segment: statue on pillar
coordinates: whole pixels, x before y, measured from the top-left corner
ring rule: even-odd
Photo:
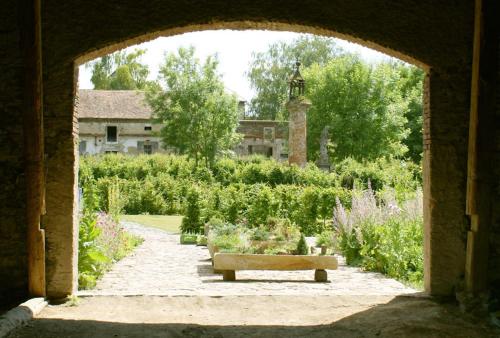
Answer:
[[[297,60],[295,71],[289,81],[289,99],[286,105],[286,107],[289,112],[289,155],[288,160],[289,164],[295,164],[301,167],[305,166],[307,162],[307,126],[306,113],[311,104],[304,96],[305,86],[305,81],[301,75],[299,69],[301,64]]]
[[[329,171],[330,169],[330,160],[328,154],[329,132],[329,126],[325,126],[322,131],[321,133],[320,140],[320,154],[319,158],[317,162],[317,166],[321,169],[325,171]]]

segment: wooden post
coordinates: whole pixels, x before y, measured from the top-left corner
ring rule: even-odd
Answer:
[[[30,296],[45,296],[46,292],[45,281],[45,240],[44,231],[40,227],[41,216],[45,211],[44,180],[43,113],[41,33],[41,21],[40,0],[23,0],[21,5],[23,26],[22,44],[24,52],[24,65],[25,66],[23,123],[26,190],[26,208],[28,272],[28,285]]]
[[[467,234],[467,245],[465,275],[466,291],[476,294],[488,288],[489,223],[491,222],[491,203],[492,197],[491,186],[493,182],[491,176],[492,136],[494,132],[494,85],[496,73],[495,30],[495,0],[475,0],[474,32],[471,89],[468,157],[466,213],[470,218],[470,228]]]

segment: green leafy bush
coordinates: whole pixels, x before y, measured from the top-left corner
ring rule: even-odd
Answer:
[[[228,223],[223,223],[211,227],[210,230],[207,241],[211,243],[214,246],[218,248],[219,252],[234,253],[251,253],[251,246],[248,229],[245,227],[238,226]]]
[[[321,247],[325,247],[331,249],[335,248],[335,243],[336,245],[335,239],[335,235],[333,231],[325,231],[316,235],[316,246]]]
[[[258,226],[265,223],[268,218],[276,215],[277,204],[274,196],[273,191],[269,186],[261,184],[254,184],[248,192],[249,194],[248,201],[249,199],[249,205],[248,210],[246,215],[248,220],[249,225],[252,227]]]
[[[312,235],[316,233],[320,233],[322,229],[319,229],[317,220],[319,215],[318,211],[319,201],[319,190],[315,187],[306,187],[302,192],[300,202],[300,207],[296,209],[296,215],[295,220],[300,227],[302,232],[307,235]]]
[[[95,287],[97,278],[100,277],[105,270],[105,266],[110,263],[111,259],[104,254],[104,249],[96,243],[102,231],[96,226],[97,220],[97,216],[92,213],[86,213],[81,217],[79,229],[79,243],[78,270],[79,268],[78,280],[80,289],[89,289]]]
[[[197,244],[197,242],[198,234],[196,233],[183,232],[180,236],[180,244]]]
[[[201,246],[207,246],[207,242],[208,242],[207,236],[203,235],[197,235],[196,241],[196,245]]]
[[[246,253],[265,254],[291,254],[296,252],[298,242],[300,238],[300,231],[297,226],[293,225],[287,220],[275,218],[268,218],[267,222],[255,228],[249,229],[247,225],[243,223],[239,224],[221,223],[213,224],[213,220],[210,221],[210,231],[208,237],[208,242],[218,248],[220,252]]]
[[[334,213],[334,222],[339,240],[339,248],[349,265],[359,265],[368,270],[378,271],[400,280],[416,286],[421,286],[423,279],[423,229],[422,206],[422,193],[418,190],[414,199],[407,201],[400,206],[395,202],[395,198],[386,197],[378,203],[372,190],[368,189],[361,194],[353,196],[352,209],[347,211],[339,201]]]
[[[192,232],[190,233],[200,233],[202,230],[202,225],[200,211],[200,193],[196,188],[192,188],[188,193],[187,198],[187,204],[185,216],[183,218],[181,226],[181,231],[184,233]]]
[[[80,220],[79,231],[79,241],[78,264],[79,277],[78,278],[80,289],[90,289],[94,287],[98,278],[102,276],[111,266],[115,262],[121,259],[137,246],[143,242],[142,238],[126,232],[110,215],[103,213],[96,213],[85,211]]]
[[[322,172],[313,163],[302,168],[257,156],[236,159],[220,158],[209,169],[183,156],[158,154],[133,157],[112,154],[100,156],[86,156],[81,159],[79,176],[85,207],[93,211],[123,210],[125,214],[184,214],[183,231],[201,233],[204,223],[213,218],[253,230],[241,235],[248,241],[266,242],[266,237],[274,243],[265,247],[243,248],[257,252],[285,253],[295,250],[301,232],[307,236],[335,230],[336,248],[343,253],[348,263],[383,272],[404,280],[421,280],[422,271],[421,238],[422,211],[411,217],[406,215],[405,203],[419,199],[419,188],[422,182],[421,168],[414,163],[392,158],[382,158],[369,162],[360,162],[349,158],[333,165],[334,171],[330,173]],[[228,247],[243,240],[228,233],[224,245]],[[347,223],[338,222],[343,211]],[[379,216],[389,214],[390,209],[393,213],[391,217]],[[370,197],[365,196],[364,191],[370,191]]]

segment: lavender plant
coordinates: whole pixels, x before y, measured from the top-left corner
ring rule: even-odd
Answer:
[[[338,248],[345,257],[348,264],[361,266],[367,270],[378,271],[403,281],[408,282],[417,286],[421,285],[423,278],[423,228],[422,205],[422,194],[420,190],[415,193],[415,197],[405,202],[400,206],[396,203],[395,193],[388,189],[378,197],[368,186],[368,189],[353,194],[351,210],[347,210],[338,199],[335,207],[333,221],[338,239]]]

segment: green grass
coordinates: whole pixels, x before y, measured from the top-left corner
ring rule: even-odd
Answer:
[[[121,215],[120,220],[138,223],[148,227],[151,227],[160,229],[170,233],[180,233],[180,227],[182,220],[183,216],[161,215]]]

